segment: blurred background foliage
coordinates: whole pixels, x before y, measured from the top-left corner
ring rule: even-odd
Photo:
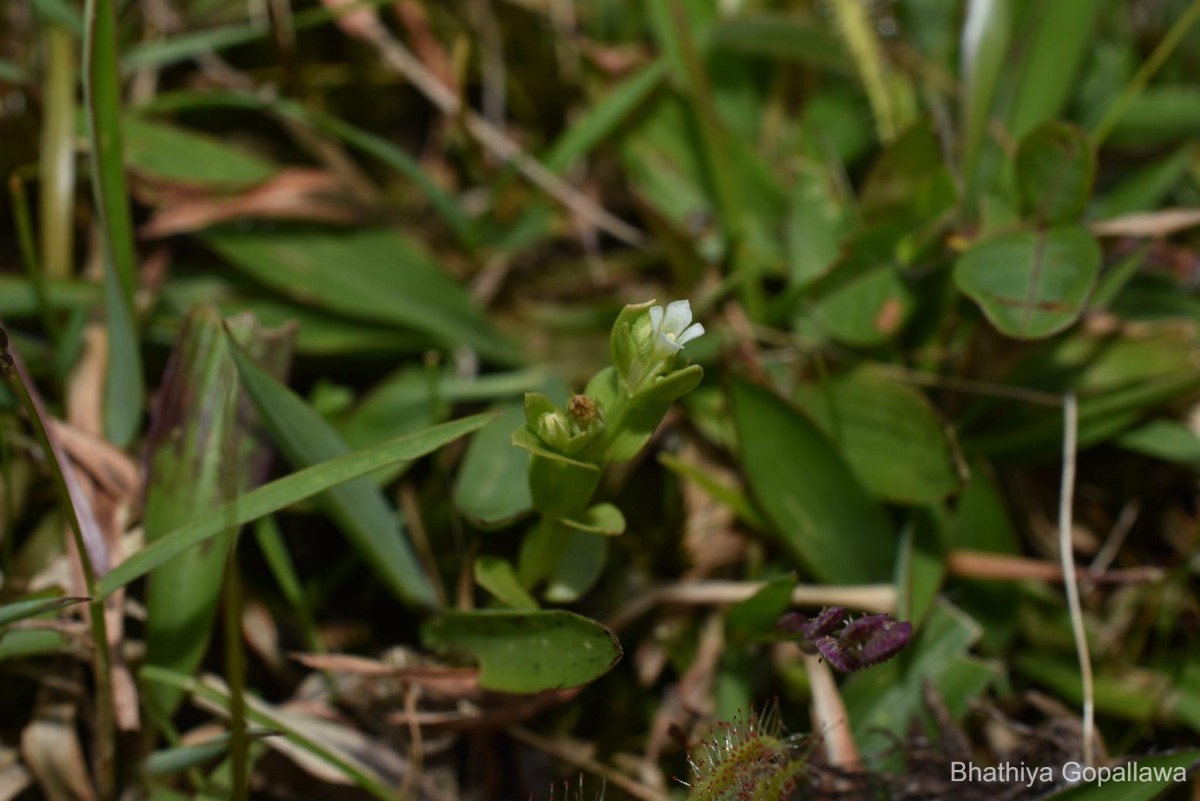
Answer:
[[[839,684],[852,738],[872,769],[925,776],[930,798],[943,768],[903,757],[923,732],[957,730],[984,760],[1005,758],[1023,737],[1077,753],[1085,692],[1059,565],[1058,514],[1066,397],[1079,403],[1070,545],[1078,569],[1100,751],[1113,757],[1195,744],[1200,725],[1197,491],[1200,297],[1195,229],[1200,223],[1200,3],[1193,0],[644,0],[395,0],[388,2],[17,0],[0,6],[0,217],[0,312],[16,362],[0,404],[0,798],[207,797],[320,798],[529,798],[565,777],[610,771],[605,798],[687,798],[686,743],[777,698],[786,731],[810,732],[814,690],[798,649],[767,640],[784,601],[892,612],[918,632],[905,655]],[[608,363],[608,333],[623,305],[688,298],[709,333],[686,348],[706,378],[676,404],[641,455],[605,471],[596,497],[625,521],[621,536],[582,535],[547,592],[533,597],[512,568],[529,521],[528,454],[511,445],[525,391],[562,401]],[[570,792],[592,797],[600,777]]]

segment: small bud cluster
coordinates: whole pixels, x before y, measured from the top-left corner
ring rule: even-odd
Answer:
[[[817,617],[811,619],[798,612],[787,613],[779,622],[778,627],[783,633],[799,635],[800,647],[810,653],[817,653],[837,670],[848,673],[884,662],[899,653],[910,641],[912,634],[912,623],[900,622],[885,614],[866,615],[856,619],[850,618],[846,607],[826,607]]]

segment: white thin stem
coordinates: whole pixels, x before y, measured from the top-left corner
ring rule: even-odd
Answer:
[[[1083,700],[1082,755],[1085,766],[1094,764],[1094,696],[1093,677],[1071,541],[1072,521],[1072,506],[1076,470],[1078,415],[1077,399],[1072,392],[1064,395],[1064,413],[1063,462],[1061,481],[1059,515],[1059,543],[1064,582],[1075,643],[1080,666]]]

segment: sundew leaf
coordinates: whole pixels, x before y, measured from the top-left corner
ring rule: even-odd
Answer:
[[[621,646],[611,632],[600,624],[573,613],[559,610],[549,611],[478,610],[446,612],[422,626],[422,639],[427,645],[466,651],[477,660],[480,666],[479,687],[509,693],[530,693],[581,686],[594,681],[609,671],[622,656]]]
[[[920,391],[865,368],[825,382],[800,385],[795,400],[837,445],[841,453],[868,490],[879,497],[894,502],[917,505],[938,502],[963,487],[965,470],[950,431]]]
[[[896,541],[895,533],[832,443],[812,420],[769,390],[737,377],[732,384],[733,416],[742,453],[742,462],[751,490],[774,528],[778,541],[797,562],[821,580],[832,583],[858,583],[885,580],[890,576]]]
[[[485,414],[460,419],[313,465],[247,493],[216,509],[208,516],[194,520],[162,537],[159,541],[135,553],[111,571],[97,585],[102,598],[139,578],[178,554],[208,540],[232,526],[244,524],[362,476],[394,462],[416,459],[485,425],[493,416]]]
[[[514,363],[520,359],[515,347],[498,335],[471,301],[465,290],[404,236],[388,228],[365,228],[345,233],[308,228],[256,232],[222,228],[205,232],[200,238],[235,268],[296,301],[356,318],[390,324],[430,334],[446,346],[467,343],[486,357],[505,363]]]
[[[990,322],[1001,332],[1013,338],[1035,339],[1049,336],[1068,327],[1078,319],[1099,273],[1101,250],[1095,239],[1080,225],[1066,224],[1044,229],[1006,232],[978,242],[959,258],[954,270],[954,279],[959,289],[979,305]]]
[[[400,599],[416,606],[433,607],[438,605],[431,581],[420,565],[404,533],[401,521],[377,487],[366,478],[350,481],[332,490],[321,498],[322,505],[361,554],[368,565]],[[287,387],[262,370],[235,346],[232,351],[245,391],[254,404],[265,426],[293,468],[302,469],[346,454],[350,450],[330,424]]]

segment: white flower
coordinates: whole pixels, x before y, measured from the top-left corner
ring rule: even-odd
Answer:
[[[655,359],[667,359],[682,349],[685,344],[701,336],[706,331],[700,323],[692,323],[692,313],[689,301],[685,299],[672,302],[664,309],[660,306],[654,306],[649,309],[653,339],[652,348]]]

